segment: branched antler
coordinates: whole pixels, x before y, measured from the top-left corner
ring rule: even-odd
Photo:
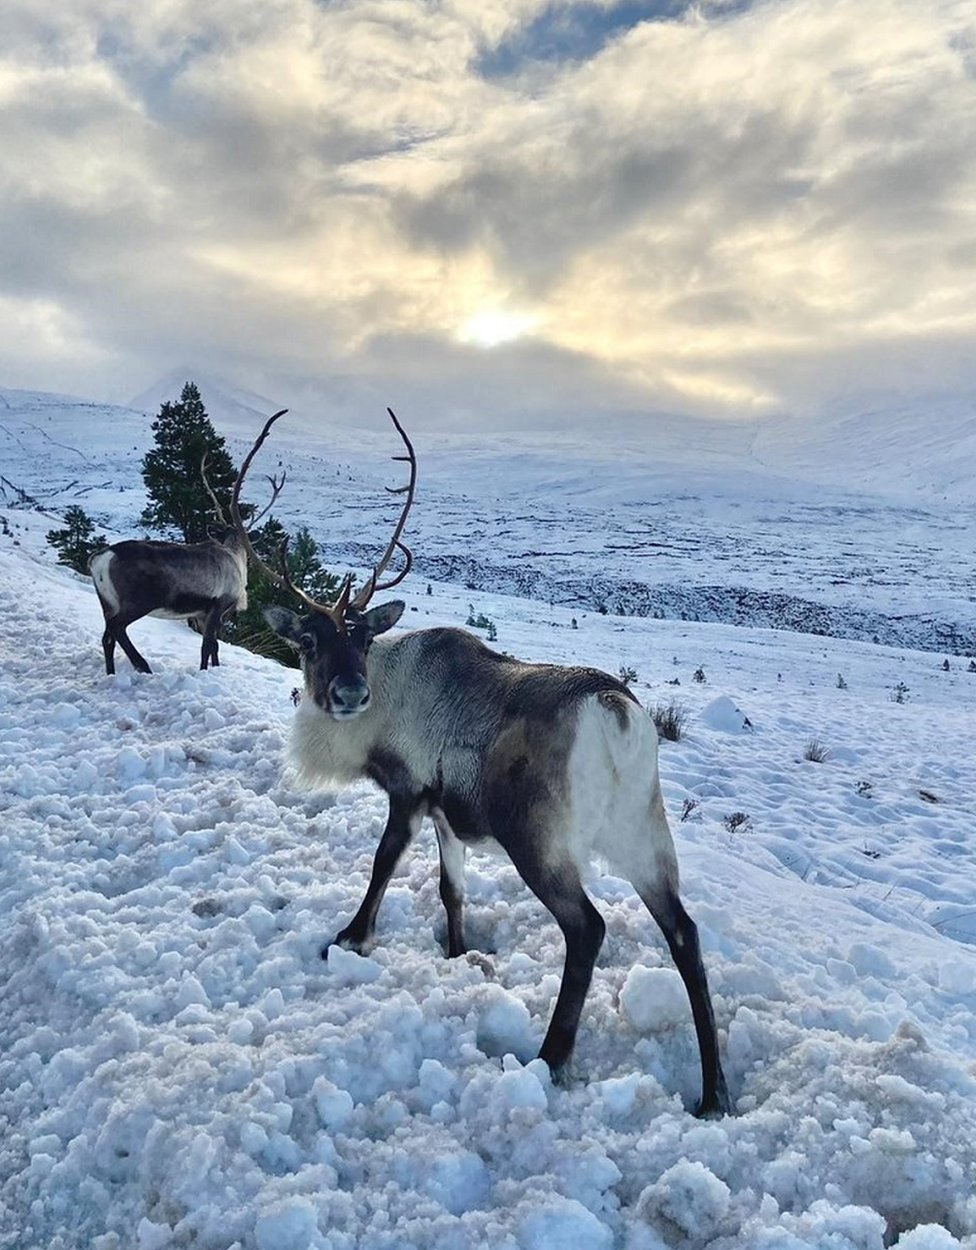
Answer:
[[[351,599],[352,581],[351,574],[344,579],[337,599],[331,604],[320,604],[294,583],[288,569],[287,557],[288,539],[283,540],[278,549],[279,570],[272,569],[256,552],[241,518],[239,501],[241,488],[254,457],[266,440],[273,425],[288,409],[281,410],[269,418],[244,460],[233,488],[230,507],[231,522],[242,536],[249,560],[274,584],[293,595],[311,610],[331,617],[341,631],[345,629],[345,616],[348,611],[362,612],[376,592],[389,589],[399,584],[408,575],[413,563],[413,554],[400,538],[414,498],[417,474],[416,454],[410,441],[394,412],[388,407],[388,412],[408,452],[391,458],[411,465],[408,483],[400,488],[385,488],[389,493],[407,496],[392,536],[380,560],[374,567],[364,586]],[[404,566],[391,580],[381,583],[379,579],[398,550],[404,557]],[[271,502],[257,520],[265,516],[283,488],[287,474],[283,472],[280,481],[275,477],[269,477],[273,492]],[[207,488],[217,508],[218,503],[205,478],[205,458],[201,468]]]
[[[280,571],[276,571],[257,554],[241,516],[240,507],[240,492],[247,473],[254,458],[266,440],[275,422],[289,410],[283,408],[268,419],[244,460],[233,487],[230,506],[231,522],[241,536],[249,559],[267,579],[280,588],[289,592],[313,610],[331,615],[331,610],[324,605],[319,604],[293,583],[287,568],[287,537],[279,547]],[[280,492],[286,477],[283,472],[280,484],[275,478],[271,478],[273,492],[272,505]],[[266,515],[267,508],[260,516]]]
[[[207,461],[209,453],[209,449],[203,453],[200,466],[200,472],[204,487],[212,502],[217,519],[222,525],[227,525],[228,521],[222,506],[213,489],[207,476]]]
[[[391,494],[407,496],[394,532],[383,555],[367,581],[349,604],[350,609],[362,612],[376,592],[388,590],[401,583],[410,571],[413,563],[412,551],[400,540],[414,498],[417,476],[416,454],[410,440],[392,409],[388,407],[387,411],[407,449],[407,454],[391,457],[396,461],[410,463],[410,475],[407,485],[397,488],[384,488]],[[403,567],[393,579],[384,583],[379,583],[379,578],[385,571],[397,549],[405,557]]]
[[[257,525],[267,516],[281,492],[287,479],[287,472],[283,470],[280,479],[275,475],[265,475],[266,479],[269,483],[272,489],[272,494],[268,503],[262,511],[254,517],[249,520],[252,527]]]

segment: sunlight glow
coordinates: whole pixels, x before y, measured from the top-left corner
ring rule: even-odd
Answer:
[[[461,326],[458,335],[462,342],[471,343],[484,348],[489,348],[516,340],[533,329],[537,319],[527,314],[506,312],[500,309],[483,309],[472,316]]]

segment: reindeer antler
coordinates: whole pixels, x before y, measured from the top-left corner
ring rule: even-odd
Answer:
[[[273,570],[256,552],[241,518],[239,502],[241,488],[252,461],[266,440],[275,422],[289,410],[283,409],[272,415],[266,422],[243,462],[232,491],[230,508],[232,522],[242,538],[249,559],[269,581],[290,593],[312,610],[335,618],[334,609],[318,603],[293,583],[287,568],[287,551],[288,539],[283,540],[279,548],[279,559],[280,571]],[[271,477],[273,492],[272,504],[277,497],[284,484],[287,473],[283,473],[280,482]],[[266,515],[267,509],[260,515]]]
[[[393,588],[405,578],[413,563],[412,553],[400,539],[414,496],[417,473],[416,455],[411,442],[391,408],[388,412],[407,449],[407,454],[391,457],[410,464],[409,481],[404,487],[385,489],[392,494],[406,494],[406,499],[392,537],[366,583],[351,600],[352,576],[346,576],[334,604],[321,604],[295,585],[288,571],[287,560],[288,538],[279,545],[279,570],[274,570],[256,553],[240,515],[239,501],[241,486],[255,456],[266,440],[273,425],[288,409],[281,410],[269,418],[244,460],[233,488],[230,507],[231,521],[242,537],[250,560],[274,584],[292,594],[311,610],[331,617],[341,631],[345,628],[345,614],[351,610],[362,612],[376,591]],[[392,580],[381,584],[379,580],[397,549],[405,556],[404,566]],[[273,489],[272,505],[282,489],[287,476],[283,471],[280,482],[274,477],[269,478]],[[270,503],[260,516],[267,513]]]
[[[209,453],[209,448],[202,456],[200,467],[200,472],[204,487],[212,502],[218,520],[223,526],[228,524],[227,518],[219,501],[209,482],[206,471],[207,461]]]
[[[412,568],[413,558],[411,550],[400,540],[414,497],[417,475],[417,464],[415,451],[410,440],[392,409],[388,407],[387,411],[407,450],[407,454],[391,457],[396,461],[410,463],[410,473],[408,483],[400,488],[384,488],[391,494],[406,495],[406,499],[393,534],[381,559],[374,567],[370,577],[349,604],[349,608],[362,612],[376,592],[390,589],[402,582]],[[379,578],[385,571],[397,549],[405,557],[403,567],[393,579],[384,583],[379,583]]]
[[[230,506],[231,520],[242,539],[249,559],[261,572],[272,583],[292,594],[312,610],[332,615],[331,609],[318,603],[293,583],[287,568],[287,537],[281,544],[279,550],[280,572],[273,569],[255,551],[241,516],[239,503],[241,488],[254,457],[263,445],[276,421],[288,412],[283,408],[268,419],[244,460],[233,487]],[[280,483],[275,477],[269,478],[273,491],[271,503],[259,516],[264,516],[280,493],[287,475],[283,472]]]

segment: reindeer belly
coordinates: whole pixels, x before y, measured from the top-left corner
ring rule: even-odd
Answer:
[[[150,616],[165,619],[185,619],[205,615],[214,605],[214,599],[196,594],[175,595],[171,602],[164,607],[157,608],[150,612]]]
[[[436,795],[433,802],[443,813],[455,836],[462,841],[471,845],[494,840],[483,815],[478,810],[470,798],[461,791],[446,789]]]

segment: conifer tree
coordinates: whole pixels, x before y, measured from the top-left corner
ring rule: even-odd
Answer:
[[[104,534],[95,535],[95,523],[79,505],[72,505],[65,511],[65,529],[48,531],[46,541],[58,551],[58,562],[67,566],[81,573],[87,573],[89,560],[94,553],[108,545],[108,540]]]
[[[222,437],[217,434],[209,418],[196,385],[189,381],[183,387],[178,403],[164,402],[152,427],[156,444],[144,457],[141,471],[150,501],[139,519],[145,527],[172,535],[173,530],[186,542],[197,542],[207,538],[207,527],[216,520],[212,503],[201,480],[201,461],[207,456],[207,478],[226,513],[236,473]]]

